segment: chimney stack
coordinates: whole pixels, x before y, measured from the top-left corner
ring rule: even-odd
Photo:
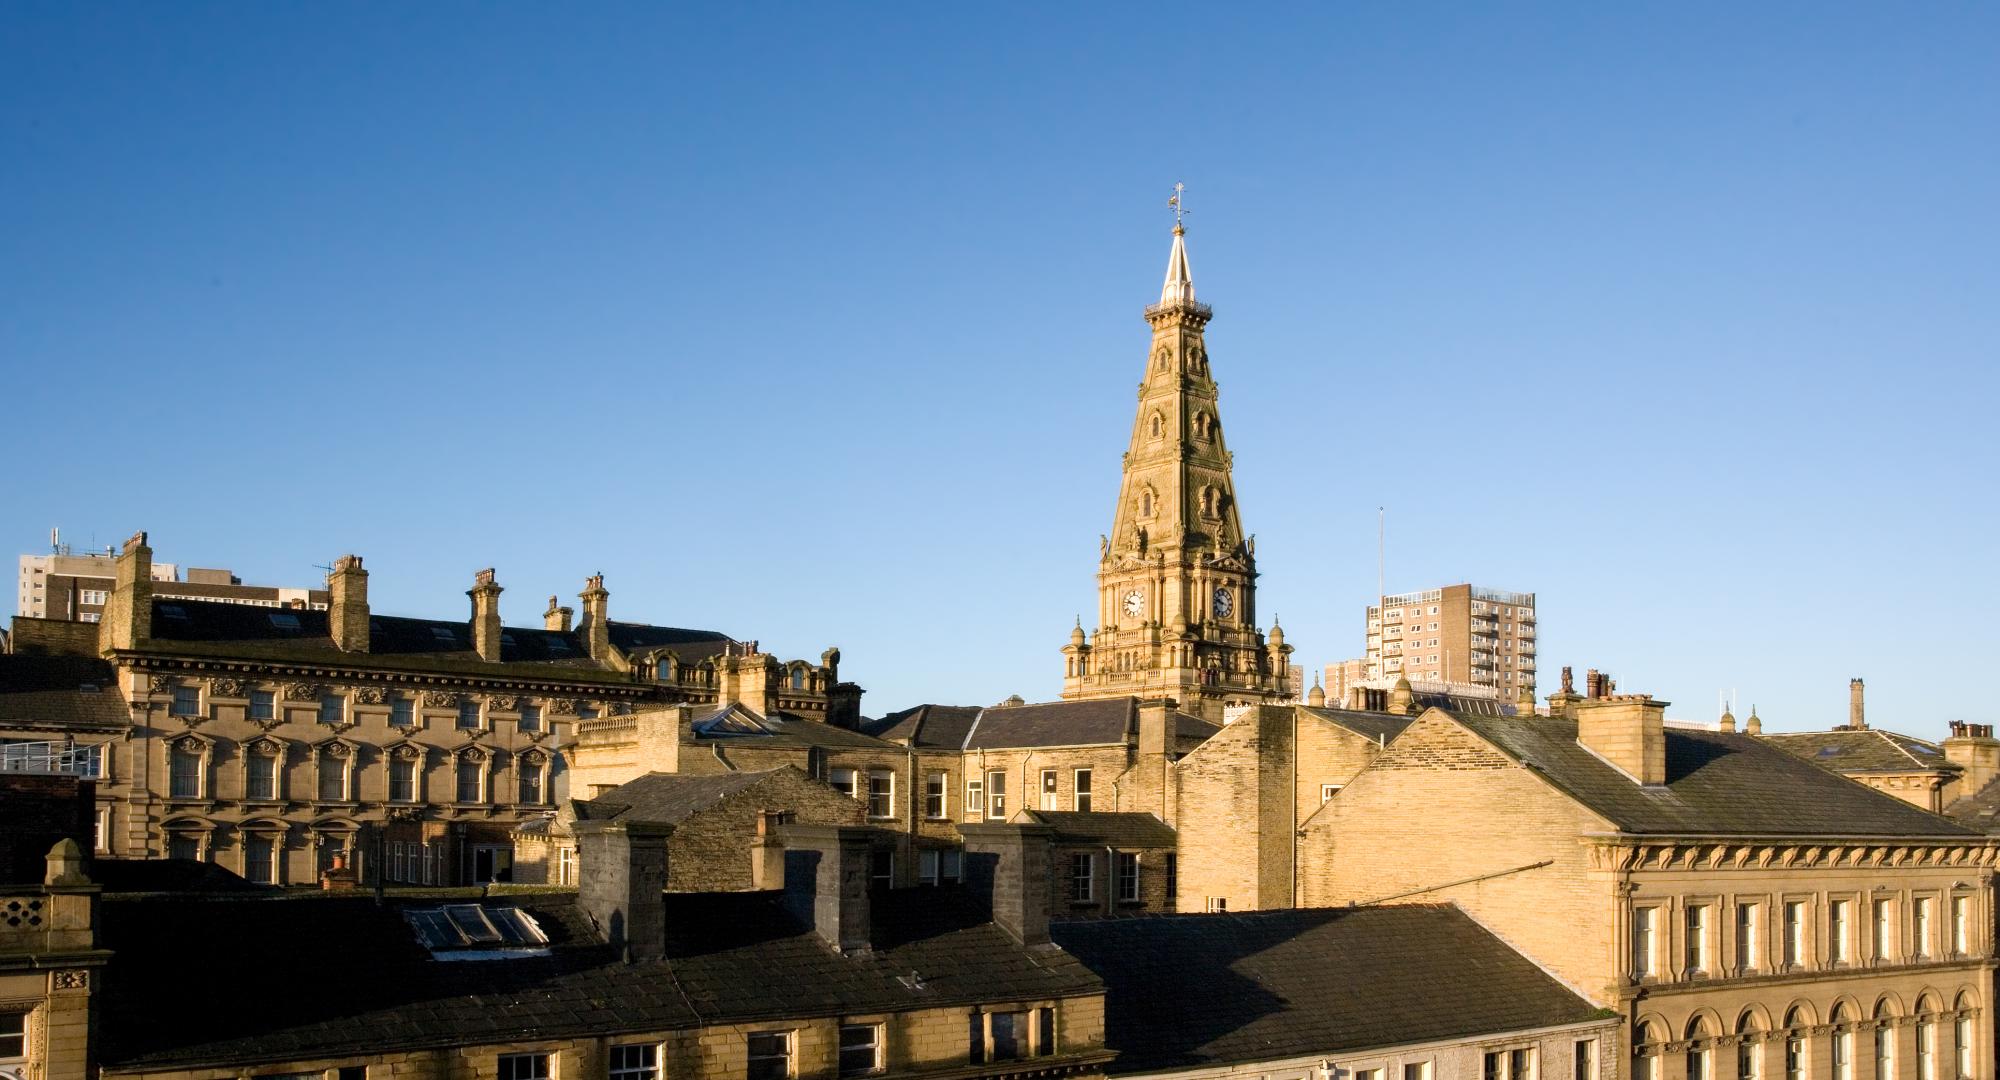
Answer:
[[[785,846],[783,903],[800,920],[809,923],[822,938],[842,953],[866,953],[871,949],[870,870],[874,830],[863,826],[821,825],[783,825],[778,829]]]
[[[494,568],[487,568],[476,573],[475,586],[467,592],[472,601],[472,633],[475,651],[480,659],[490,662],[501,660],[501,621],[498,609],[498,600],[503,589],[496,584]]]
[[[152,619],[152,554],[146,533],[141,531],[129,538],[115,561],[115,586],[103,612],[99,629],[100,647],[104,649],[131,649],[149,639]]]
[[[1052,942],[1050,934],[1052,826],[1020,823],[969,823],[958,826],[965,843],[964,868],[969,889],[989,903],[995,923],[1024,946],[1046,946]]]
[[[327,580],[329,599],[329,631],[336,648],[346,652],[368,652],[370,648],[370,629],[367,584],[368,575],[359,556],[348,553],[337,558]]]
[[[603,584],[603,574],[597,573],[586,579],[586,587],[579,595],[582,605],[582,622],[580,627],[585,637],[588,653],[592,659],[606,660],[610,651],[607,619],[608,593]]]
[[[578,902],[607,944],[619,949],[627,962],[661,958],[665,950],[665,916],[663,895],[667,882],[669,825],[580,820],[574,823],[580,869]]]
[[[560,606],[557,597],[553,595],[549,597],[548,609],[544,613],[545,630],[566,633],[572,629],[573,609],[566,606]]]
[[[1941,743],[1947,760],[1962,769],[1953,797],[1972,795],[1982,790],[2000,774],[2000,741],[1993,738],[1993,725],[1951,721],[1950,726],[1951,735]]]
[[[1668,703],[1643,694],[1593,696],[1575,705],[1579,743],[1586,749],[1619,769],[1643,786],[1659,786],[1666,782],[1664,715]]]
[[[1851,678],[1850,683],[1850,698],[1848,728],[1858,730],[1864,730],[1868,727],[1865,718],[1864,681],[1860,678]]]

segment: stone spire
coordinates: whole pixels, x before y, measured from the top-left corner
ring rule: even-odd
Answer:
[[[1174,228],[1169,261],[1160,298],[1161,305],[1180,303],[1193,304],[1196,299],[1186,248],[1184,227],[1178,224]]]

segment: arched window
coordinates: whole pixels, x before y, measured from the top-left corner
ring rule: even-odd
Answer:
[[[1918,999],[1915,1032],[1917,1067],[1916,1073],[1919,1080],[1937,1080],[1937,1026],[1939,1003],[1935,997],[1925,994]]]
[[[482,804],[486,798],[487,759],[484,751],[475,746],[461,751],[457,758],[455,766],[455,801],[462,804]]]
[[[1738,1019],[1736,1029],[1739,1039],[1737,1049],[1737,1075],[1740,1080],[1759,1080],[1763,1077],[1762,1058],[1761,1023],[1754,1010],[1746,1009]]]
[[[271,801],[279,799],[282,793],[279,784],[284,756],[284,746],[275,739],[260,738],[244,746],[245,799],[253,801]]]
[[[1200,502],[1201,512],[1204,517],[1216,517],[1218,498],[1216,489],[1211,486],[1205,486],[1201,491]]]
[[[1206,411],[1197,412],[1194,423],[1195,433],[1199,438],[1206,439],[1212,435],[1213,419]]]
[[[1686,1053],[1685,1070],[1686,1080],[1711,1080],[1712,1037],[1715,1033],[1703,1016],[1697,1015],[1689,1021],[1686,1031],[1688,1046]]]
[[[1854,1025],[1858,1018],[1855,1010],[1847,1001],[1836,1002],[1831,1018],[1835,1026],[1831,1041],[1833,1073],[1834,1080],[1854,1080],[1855,1074],[1854,1052],[1855,1036]]]
[[[333,742],[322,746],[316,755],[317,787],[317,799],[322,802],[344,802],[350,799],[350,766],[353,757],[351,749],[343,743]]]
[[[1155,439],[1161,438],[1164,433],[1164,419],[1161,414],[1156,412],[1151,415],[1150,420],[1150,436]]]
[[[1636,1080],[1662,1080],[1664,1070],[1663,1052],[1664,1030],[1652,1022],[1642,1022],[1638,1029],[1638,1040],[1633,1049],[1635,1058],[1633,1074]]]
[[[1784,1024],[1784,1080],[1807,1080],[1808,1058],[1807,1030],[1813,1023],[1811,1016],[1797,1006],[1787,1012]]]
[[[1953,1045],[1956,1073],[1957,1077],[1968,1078],[1974,1076],[1974,1027],[1969,1012],[1976,1005],[1969,993],[1961,993],[1955,1002],[1958,1013],[1953,1026]]]
[[[542,805],[546,803],[548,758],[546,754],[537,749],[520,754],[516,759],[519,784],[519,802],[526,805]]]
[[[1153,490],[1149,487],[1142,490],[1139,500],[1139,517],[1144,518],[1150,518],[1154,512],[1154,495]]]
[[[804,668],[796,667],[792,669],[790,682],[792,690],[803,691],[807,686],[807,674]]]
[[[207,769],[210,748],[206,742],[194,736],[184,736],[173,741],[169,747],[169,779],[170,797],[180,799],[197,799],[207,797]]]

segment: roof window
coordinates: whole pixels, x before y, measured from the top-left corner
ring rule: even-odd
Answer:
[[[280,630],[295,631],[300,629],[301,625],[297,616],[289,612],[268,612],[267,616],[272,626]]]
[[[510,907],[488,907],[478,904],[452,904],[436,908],[405,910],[404,916],[417,940],[429,951],[434,959],[445,960],[499,959],[515,956],[542,956],[548,954],[548,938],[534,918],[522,909]]]

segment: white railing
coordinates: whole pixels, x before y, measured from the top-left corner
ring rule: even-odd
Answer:
[[[82,776],[97,776],[100,748],[66,741],[0,742],[0,772],[51,774],[70,774]]]

